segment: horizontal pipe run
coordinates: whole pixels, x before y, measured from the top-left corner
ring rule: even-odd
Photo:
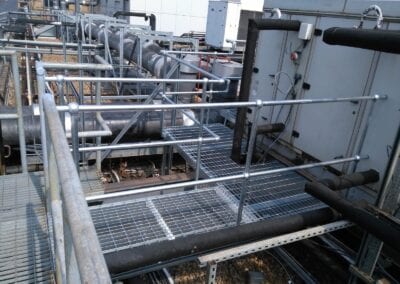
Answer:
[[[267,101],[239,102],[215,103],[180,104],[145,105],[140,104],[132,105],[78,105],[78,111],[109,111],[132,110],[145,110],[149,111],[162,110],[187,109],[202,109],[225,108],[251,107],[262,106],[291,105],[306,104],[329,103],[351,102],[356,101],[379,100],[383,100],[387,99],[387,96],[376,95],[374,96],[366,96],[347,98],[323,99],[311,99],[289,100]],[[70,110],[70,106],[58,106],[57,109],[65,112]]]
[[[113,66],[109,64],[101,64],[81,63],[67,63],[47,62],[43,62],[43,67],[46,69],[66,70],[64,69],[70,70],[113,70]],[[61,77],[64,78],[66,77]]]
[[[2,50],[6,50],[20,52],[26,52],[38,54],[46,54],[63,55],[64,53],[65,52],[61,49],[47,48],[49,49],[37,48],[16,47],[12,46],[6,46],[2,47]],[[76,56],[78,51],[69,49],[70,50],[66,50],[66,55],[72,55]],[[82,51],[82,55],[86,56],[95,54],[94,51]]]
[[[10,50],[0,50],[0,55],[3,56],[10,56],[16,54],[16,51]]]
[[[220,230],[177,238],[173,240],[163,241],[135,248],[124,249],[114,252],[105,254],[107,265],[111,274],[121,273],[136,269],[161,262],[168,262],[181,257],[202,254],[236,245],[247,243],[294,232],[313,226],[329,223],[339,218],[330,208],[324,208],[290,216],[277,217],[248,224],[226,228]]]
[[[162,50],[161,53],[170,58],[173,60],[174,60],[195,70],[206,76],[211,78],[215,80],[223,80],[223,78],[221,78],[209,72],[208,72],[201,68],[195,65],[188,62],[183,59],[178,58],[174,56],[172,56]]]
[[[164,50],[164,53],[169,54],[178,54],[188,55],[186,54],[195,55],[200,55],[217,56],[230,56],[230,57],[235,54],[234,53],[218,52],[208,52],[190,51],[178,51],[168,50]],[[238,55],[238,56],[242,57],[239,55]]]
[[[234,175],[201,180],[178,183],[174,184],[157,186],[129,191],[107,194],[100,195],[87,197],[86,199],[88,202],[99,201],[113,198],[131,196],[136,194],[167,190],[179,188],[192,187],[200,185],[222,182],[237,180],[259,176],[263,176],[280,173],[308,169],[318,167],[327,166],[349,162],[358,161],[365,159],[368,159],[368,156],[355,156],[353,157],[340,159],[322,162],[303,165],[263,171],[245,173]]]
[[[26,46],[27,45],[35,46],[56,47],[64,47],[64,44],[67,48],[74,47],[78,47],[78,44],[74,43],[69,43],[55,42],[39,41],[27,40],[7,39],[0,39],[0,43],[6,43]],[[102,48],[103,46],[104,45],[88,44],[82,44],[83,49],[84,48]]]
[[[163,141],[148,142],[138,143],[123,144],[115,145],[99,146],[80,148],[79,149],[80,152],[98,151],[113,150],[121,150],[130,149],[145,148],[165,146],[179,145],[184,144],[192,144],[200,142],[198,141],[206,142],[210,142],[219,141],[220,137],[215,138],[211,137],[207,138],[187,139],[183,140]]]
[[[188,91],[186,92],[166,92],[163,94],[168,95],[196,95],[204,93],[201,91]],[[210,94],[226,93],[227,91],[228,90],[217,91],[213,91],[209,90],[205,93]]]
[[[367,211],[368,205],[361,205],[350,202],[339,194],[331,190],[330,188],[319,182],[311,182],[306,184],[305,189],[306,192],[328,205],[343,215],[344,217],[353,222],[373,235],[384,242],[384,243],[400,252],[400,226],[394,226],[389,222],[377,218],[376,215]]]
[[[335,27],[327,29],[325,32],[324,30],[323,40],[326,44],[352,47],[372,50],[396,54],[400,54],[400,32],[396,30],[366,29],[344,28]]]
[[[95,82],[109,82],[132,83],[136,83],[134,82],[141,83],[203,83],[205,80],[197,79],[158,79],[136,78],[123,78],[107,77],[109,78],[103,77],[74,77],[70,76],[68,77],[64,77],[63,80],[71,82],[72,81]],[[45,81],[59,81],[58,76],[49,76],[45,77]],[[225,80],[221,79],[216,80],[209,80],[208,83],[221,84],[225,83]]]
[[[327,186],[332,190],[337,191],[367,184],[374,183],[379,181],[379,172],[372,170],[367,171],[359,172],[352,173],[354,174],[345,175],[328,179],[324,179],[320,180],[321,183]]]
[[[95,55],[94,57],[96,61],[102,64],[109,64],[109,62],[99,55]]]
[[[0,114],[0,120],[5,120],[18,119],[18,114],[13,114],[9,113],[11,114],[3,113],[5,114]]]

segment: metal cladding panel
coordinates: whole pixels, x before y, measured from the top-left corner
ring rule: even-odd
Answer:
[[[311,11],[337,12],[343,12],[346,0],[334,0],[336,1],[328,0],[301,0],[303,1],[295,0],[284,0],[286,1],[278,0],[264,0],[264,8],[277,8],[294,10]]]
[[[310,85],[310,89],[303,92],[303,99],[351,97],[363,96],[373,58],[373,51],[339,46],[331,46],[324,43],[320,37],[316,40],[308,72],[305,77],[305,82]],[[359,104],[349,102],[345,103],[336,103],[299,106],[294,129],[300,134],[293,142],[294,146],[321,160],[327,160],[346,155],[359,109]],[[324,30],[332,26],[353,27],[358,21],[350,20],[322,18],[318,27]]]
[[[389,16],[398,17],[400,14],[400,8],[399,1],[397,0],[374,1],[357,0],[348,0],[345,7],[345,11],[343,12],[350,13],[360,13],[360,14],[367,8],[371,5],[377,5],[381,8],[383,12],[383,16]]]
[[[207,20],[206,39],[206,43],[214,47],[221,48],[227,47],[231,47],[231,45],[225,41],[228,39],[236,40],[239,27],[240,13],[240,3],[235,3],[227,1],[210,1],[209,4]]]

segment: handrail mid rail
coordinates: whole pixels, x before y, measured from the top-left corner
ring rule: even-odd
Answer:
[[[65,243],[65,255],[74,253],[76,261],[76,267],[65,267],[66,265],[73,266],[74,262],[61,260],[61,269],[64,265],[64,269],[66,276],[60,278],[70,282],[71,278],[75,280],[79,278],[81,283],[111,283],[110,276],[91,217],[85,197],[82,189],[81,182],[74,161],[70,152],[66,137],[52,94],[41,94],[45,119],[47,125],[48,141],[48,150],[53,158],[49,160],[55,164],[56,170],[51,168],[49,178],[51,187],[49,191],[54,191],[54,187],[59,187],[59,197],[63,207],[63,213],[56,216],[53,214],[53,224],[59,224],[55,229],[56,240],[64,237]],[[53,198],[57,198],[57,194],[53,194],[52,199],[53,206]],[[64,249],[56,250],[56,254]],[[69,233],[66,236],[62,231]],[[54,220],[57,217],[62,220]],[[59,255],[56,255],[56,259],[59,259]],[[62,222],[63,218],[66,222]]]

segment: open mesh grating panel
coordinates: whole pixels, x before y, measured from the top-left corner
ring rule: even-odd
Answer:
[[[47,219],[43,197],[41,176],[33,174],[19,174],[0,177],[0,273],[0,283],[7,283],[23,282],[30,283],[40,283],[53,282],[53,260],[48,230]]]

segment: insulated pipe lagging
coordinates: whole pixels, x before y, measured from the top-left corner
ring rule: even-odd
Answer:
[[[319,181],[328,187],[332,190],[337,191],[354,187],[368,184],[378,182],[380,177],[377,171],[371,169],[371,170],[361,172],[357,172],[349,175],[345,175],[328,179],[324,179]]]
[[[181,257],[197,255],[219,249],[227,248],[227,247],[276,236],[300,230],[309,227],[328,223],[337,219],[338,215],[328,208],[321,209],[289,216],[273,218],[268,220],[242,225],[220,230],[206,233],[177,238],[170,241],[164,241],[152,244],[134,248],[120,250],[115,252],[105,254],[106,263],[111,274],[116,274],[143,267],[161,262],[168,262]]]
[[[248,31],[246,43],[246,50],[245,54],[240,91],[238,102],[249,102],[251,82],[253,72],[257,43],[260,30],[273,30],[294,31],[298,31],[302,22],[293,20],[269,19],[254,20],[250,18],[248,26]],[[240,162],[241,158],[242,138],[243,137],[247,112],[247,108],[239,108],[237,111],[237,117],[234,129],[234,135],[231,157],[235,162]]]
[[[158,78],[163,78],[164,62],[164,56],[160,54],[161,47],[155,43],[149,42],[140,43],[138,37],[129,33],[124,33],[123,38],[122,51],[120,44],[120,31],[110,30],[105,30],[104,25],[93,23],[90,24],[86,24],[84,29],[86,35],[91,34],[92,38],[95,39],[104,44],[106,43],[106,35],[107,37],[110,48],[120,53],[122,52],[125,59],[138,62],[140,49],[138,44],[142,44],[142,66]],[[168,72],[171,67],[171,59],[166,59],[166,71]],[[89,32],[91,28],[91,33]]]
[[[336,45],[352,47],[372,50],[390,53],[400,54],[400,31],[373,29],[375,30],[367,29],[343,28],[336,27],[327,29],[324,33],[323,38],[324,42],[331,45]]]
[[[137,127],[131,129],[127,134],[128,136],[143,137],[150,137],[159,136],[161,131],[160,118],[160,114],[156,112],[146,113],[144,118],[138,122]],[[40,129],[39,116],[34,115],[34,111],[32,107],[28,106],[23,107],[24,130],[27,143],[40,142]],[[101,115],[113,133],[116,134],[126,125],[132,116],[132,112],[105,112]],[[18,130],[18,126],[15,120],[3,120],[1,126],[3,143],[9,145],[19,145]],[[95,120],[95,113],[85,113],[85,131],[94,131],[98,129]],[[177,116],[175,121],[176,125],[184,125],[184,116],[179,112],[177,112]],[[164,114],[164,125],[167,126],[171,125],[171,115],[169,111]],[[8,107],[0,107],[0,113],[15,113],[15,109]],[[70,131],[70,116],[66,116],[66,128],[67,132]]]
[[[365,230],[384,242],[386,244],[400,252],[400,226],[393,226],[392,224],[379,219],[374,215],[365,210],[366,206],[362,206],[357,204],[352,203],[320,182],[312,182],[306,184],[305,189],[306,192],[325,203],[343,215],[347,219],[355,223]]]

